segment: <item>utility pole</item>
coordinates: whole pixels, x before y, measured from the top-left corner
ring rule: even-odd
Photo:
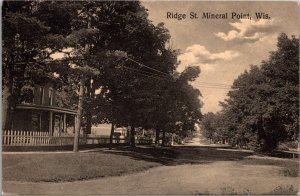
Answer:
[[[79,97],[77,113],[77,119],[75,127],[74,143],[73,152],[78,152],[79,144],[79,138],[81,125],[82,111],[83,104],[84,84],[84,78],[82,77],[80,78],[79,87]]]

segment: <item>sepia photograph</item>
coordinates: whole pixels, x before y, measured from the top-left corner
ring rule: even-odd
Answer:
[[[1,4],[2,52],[2,102],[1,106],[2,146],[1,161],[2,171],[2,195],[295,195],[300,194],[299,88],[299,1],[165,1],[159,0],[101,1],[83,0],[79,1],[31,0],[3,0]]]

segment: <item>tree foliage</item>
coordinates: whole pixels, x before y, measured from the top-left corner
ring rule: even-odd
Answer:
[[[222,103],[223,109],[218,116],[223,119],[229,118],[229,121],[224,120],[223,127],[225,127],[228,134],[232,136],[231,143],[243,145],[247,144],[257,149],[265,151],[272,151],[277,147],[278,143],[284,141],[297,140],[299,136],[298,134],[299,126],[299,39],[294,37],[288,38],[287,34],[281,34],[278,38],[277,51],[271,53],[270,57],[267,61],[263,61],[260,66],[252,66],[249,71],[246,71],[237,78],[233,83],[232,90],[228,93],[229,99]],[[206,135],[210,136],[210,124],[204,121],[202,126],[206,127]]]
[[[5,98],[9,103],[9,108],[13,108],[16,101],[11,99],[19,98],[22,93],[28,97],[25,84],[43,84],[50,81],[55,83],[55,88],[60,91],[58,102],[61,107],[75,107],[78,97],[79,82],[84,83],[83,125],[89,132],[92,123],[110,122],[118,126],[130,126],[133,131],[135,127],[179,134],[184,137],[188,131],[193,131],[195,125],[201,117],[200,109],[202,105],[199,100],[200,92],[192,87],[189,83],[199,76],[200,71],[194,67],[190,67],[181,74],[176,72],[177,58],[178,52],[166,47],[170,37],[169,32],[162,23],[155,25],[149,20],[147,10],[137,1],[127,1],[123,2],[115,1],[24,1],[5,1],[3,8],[3,67],[4,71],[3,84],[7,84],[3,90]],[[53,59],[53,54],[58,52],[63,53],[64,57],[59,60]],[[13,93],[17,96],[9,96]]]
[[[3,96],[3,124],[4,128],[11,128],[11,118],[15,104],[28,99],[28,95],[32,97],[32,93],[29,93],[31,88],[34,83],[42,83],[53,78],[49,72],[51,68],[44,63],[42,61],[47,57],[46,50],[48,48],[47,39],[49,31],[49,27],[46,26],[34,16],[34,10],[36,6],[36,2],[31,2],[27,1],[23,2],[13,1],[4,1],[2,8],[3,36],[2,51],[3,59],[2,63],[3,75],[2,80],[3,88],[2,86]]]

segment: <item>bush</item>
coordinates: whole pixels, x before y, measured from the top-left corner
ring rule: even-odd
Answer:
[[[237,193],[233,187],[229,186],[225,187],[220,188],[222,196],[223,195],[237,195]]]
[[[281,186],[277,186],[270,194],[275,195],[295,195],[297,194],[297,190],[295,189],[293,185],[279,185]]]
[[[289,149],[289,147],[284,143],[282,143],[278,145],[277,150],[288,151]]]
[[[297,149],[298,147],[298,141],[291,141],[289,142],[285,142],[285,145],[289,148],[293,149]]]

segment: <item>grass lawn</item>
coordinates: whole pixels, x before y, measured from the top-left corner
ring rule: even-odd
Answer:
[[[3,181],[27,181],[36,182],[41,181],[50,182],[71,181],[87,179],[109,176],[116,176],[129,173],[145,170],[149,168],[162,165],[158,163],[135,159],[127,156],[117,155],[100,152],[91,152],[87,153],[76,153],[48,154],[6,154],[2,155],[3,165]]]
[[[3,154],[3,181],[18,181],[37,182],[41,181],[48,182],[76,181],[77,180],[91,179],[109,176],[117,176],[140,171],[146,170],[152,167],[167,165],[196,164],[205,164],[220,161],[237,161],[237,163],[247,165],[269,165],[282,167],[282,176],[299,177],[299,160],[273,158],[269,157],[259,157],[250,152],[229,149],[209,147],[183,147],[158,148],[154,147],[142,148],[144,147],[131,148],[121,147],[116,149],[116,151],[75,153],[28,154]]]
[[[240,161],[241,164],[248,165],[269,165],[282,167],[283,169],[281,172],[283,176],[296,177],[300,176],[299,175],[299,161],[298,161],[294,159],[282,159],[266,157],[257,157],[255,156],[251,157],[251,156],[248,158],[246,158]]]

